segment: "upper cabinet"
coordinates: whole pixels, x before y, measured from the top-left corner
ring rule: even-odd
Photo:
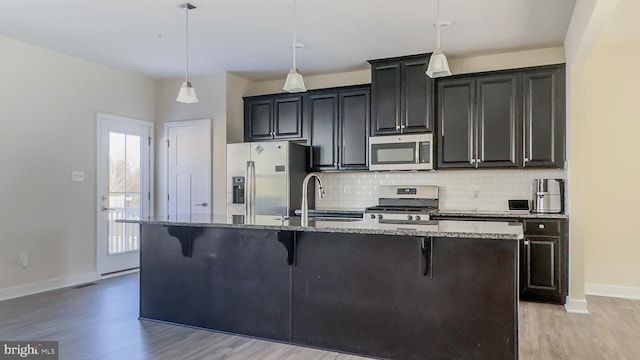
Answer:
[[[565,65],[548,67],[523,72],[524,110],[524,167],[563,167],[565,158],[565,116],[566,112],[565,103]]]
[[[245,142],[254,141],[260,141],[276,139],[303,139],[303,119],[302,115],[303,107],[302,95],[280,94],[282,95],[270,95],[250,97],[244,97],[244,138]]]
[[[564,167],[565,128],[564,111],[565,94],[564,85],[564,65],[555,65],[536,68],[458,76],[440,79],[437,83],[438,153],[438,168]]]
[[[370,89],[368,85],[313,91],[307,93],[305,107],[307,112],[309,128],[309,142],[312,147],[312,170],[366,170],[368,157],[368,132],[370,108]]]
[[[520,106],[518,100],[519,79],[518,74],[506,74],[481,77],[447,79],[438,82],[439,153],[438,168],[517,167],[520,154],[518,142]]]
[[[429,53],[390,59],[371,60],[372,81],[371,90],[371,136],[407,133],[428,132],[433,131],[433,122],[432,117],[433,109],[434,81],[425,74],[429,60]]]

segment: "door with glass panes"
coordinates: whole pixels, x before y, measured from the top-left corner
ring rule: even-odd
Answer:
[[[106,114],[98,114],[97,183],[97,273],[102,276],[139,268],[140,226],[137,224],[129,224],[116,222],[120,219],[139,219],[150,215],[152,191],[151,184],[151,159],[152,155],[151,136],[153,132],[153,123]]]

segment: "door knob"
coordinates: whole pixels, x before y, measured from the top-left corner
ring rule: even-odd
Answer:
[[[194,204],[194,206],[196,206],[207,207],[208,205],[208,203],[206,202],[205,202],[198,204]]]

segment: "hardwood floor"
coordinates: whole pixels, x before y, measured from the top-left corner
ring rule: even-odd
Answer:
[[[219,333],[138,319],[138,274],[133,274],[101,281],[93,285],[77,288],[69,288],[0,302],[0,341],[25,340],[58,340],[60,345],[60,359],[143,359],[272,360],[353,360],[366,358]],[[629,300],[599,297],[588,297],[590,315],[567,314],[561,306],[522,302],[520,308],[520,359],[640,359],[640,300]]]

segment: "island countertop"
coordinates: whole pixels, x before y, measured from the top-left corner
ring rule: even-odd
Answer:
[[[394,224],[369,222],[362,219],[345,219],[323,218],[310,219],[308,226],[302,226],[298,217],[283,217],[272,215],[258,215],[251,219],[233,218],[223,214],[160,216],[137,219],[122,219],[116,221],[124,223],[153,224],[169,226],[240,228],[245,229],[256,229],[282,231],[325,232],[413,236],[428,237],[468,238],[503,240],[518,240],[524,237],[521,223],[489,221],[468,221],[434,220],[422,225],[406,224]]]

